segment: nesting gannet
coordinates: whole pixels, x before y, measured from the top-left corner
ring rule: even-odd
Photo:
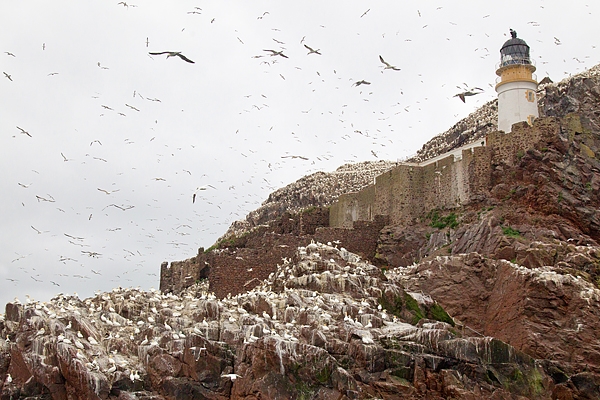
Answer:
[[[238,378],[241,378],[241,376],[237,374],[233,373],[231,374],[227,374],[221,375],[221,377],[228,378],[229,378],[233,381]]]
[[[164,51],[166,52],[149,52],[150,55],[158,55],[167,54],[167,58],[176,56],[189,63],[193,63],[195,62],[189,59],[180,52]]]

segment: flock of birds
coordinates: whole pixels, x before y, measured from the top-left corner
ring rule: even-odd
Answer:
[[[235,341],[231,345],[252,344],[262,337],[288,344],[283,347],[290,357],[303,357],[296,353],[293,344],[307,341],[303,328],[314,328],[326,337],[334,338],[342,330],[351,330],[366,345],[374,344],[374,333],[371,329],[393,326],[416,330],[413,326],[404,323],[384,309],[370,293],[370,288],[383,284],[380,270],[335,244],[312,243],[298,249],[299,261],[284,260],[281,266],[257,287],[245,293],[220,299],[210,292],[206,282],[190,287],[179,295],[135,288],[116,288],[108,292],[99,292],[93,297],[81,300],[76,293],[72,295],[59,294],[46,303],[28,297],[23,305],[16,297],[12,303],[26,308],[34,341],[44,344],[31,349],[62,348],[88,372],[103,374],[111,383],[128,376],[134,382],[144,378],[148,367],[150,348],[169,349],[171,341],[181,343],[181,348],[192,353],[196,361],[210,353],[218,351],[217,344],[227,337]],[[219,377],[234,380],[242,377],[235,373],[232,366],[226,366]],[[0,347],[10,346],[15,333],[9,328]],[[191,346],[190,337],[196,338],[193,342],[203,344]]]
[[[243,96],[237,104],[241,121],[259,121],[260,126],[249,128],[242,123],[239,132],[222,139],[230,144],[228,153],[216,155],[203,166],[207,171],[192,167],[200,158],[196,153],[202,142],[186,145],[171,144],[159,131],[164,120],[153,115],[162,107],[171,106],[161,92],[145,93],[145,88],[132,88],[133,96],[109,102],[102,93],[90,93],[101,120],[119,119],[111,128],[134,118],[145,119],[140,129],[147,136],[130,137],[129,127],[117,128],[120,142],[109,136],[85,137],[85,151],[69,151],[68,146],[56,152],[56,160],[66,169],[78,163],[99,166],[105,175],[114,173],[115,157],[109,152],[125,148],[132,153],[143,147],[149,148],[161,172],[147,178],[147,189],[141,187],[134,168],[142,169],[143,160],[130,171],[119,171],[108,180],[91,185],[90,190],[103,197],[96,203],[75,205],[49,189],[40,192],[40,182],[49,175],[44,170],[36,170],[13,183],[21,192],[17,200],[27,211],[34,206],[52,211],[54,220],[74,219],[80,227],[120,215],[122,220],[105,225],[102,233],[81,230],[78,234],[67,228],[48,225],[44,219],[33,220],[25,226],[44,250],[49,236],[60,237],[69,248],[58,253],[35,252],[53,259],[54,271],[44,273],[30,261],[32,253],[20,250],[6,263],[16,271],[2,279],[15,285],[36,284],[48,292],[102,280],[120,284],[134,281],[133,277],[143,271],[145,279],[156,281],[157,275],[148,264],[158,265],[166,258],[193,254],[201,241],[215,238],[233,222],[241,219],[258,206],[265,196],[290,181],[287,177],[306,175],[334,162],[340,165],[340,155],[331,149],[354,143],[343,162],[355,163],[366,157],[379,160],[404,139],[395,132],[399,128],[414,129],[397,123],[401,116],[422,112],[429,95],[421,93],[419,98],[405,98],[403,86],[408,79],[421,84],[427,77],[413,74],[409,64],[415,60],[399,58],[391,46],[375,50],[367,56],[369,67],[359,74],[331,61],[332,45],[317,35],[301,36],[292,44],[285,29],[276,28],[274,11],[253,15],[254,23],[267,33],[269,42],[255,42],[240,29],[230,35],[236,45],[245,50],[252,45],[248,63],[273,79],[271,84]],[[274,90],[294,90],[292,85],[281,89],[277,84],[293,85],[310,74],[311,78],[302,84],[310,88],[313,99],[327,96],[325,92],[345,90],[355,96],[342,104],[327,105],[328,109],[311,104],[297,109],[297,115],[280,114]],[[201,76],[204,67],[198,58],[200,53],[188,43],[171,51],[156,51],[170,48],[153,42],[145,34],[138,42],[146,62],[146,54],[155,60],[152,68],[192,71]],[[447,102],[467,102],[467,98],[490,92],[466,83],[447,93]],[[31,127],[24,120],[13,123],[14,138],[34,144],[44,133]],[[146,239],[143,247],[117,246],[117,251],[108,250],[101,241],[92,240],[106,234],[106,242],[124,241],[141,233]],[[241,170],[243,178],[232,182],[218,175],[228,164],[209,170],[208,164],[219,164],[224,158]],[[185,11],[191,21],[205,21],[209,27],[218,27],[220,21],[199,6]],[[115,79],[118,69],[111,61],[94,59],[94,73],[102,73],[103,79]],[[156,211],[168,200],[154,193],[167,192],[179,202],[174,207],[193,211],[187,215]],[[398,82],[396,99],[375,100],[383,80]],[[18,85],[25,79],[24,72],[9,69],[11,64],[2,67],[6,85]],[[118,2],[119,12],[133,18],[145,6]],[[168,243],[173,253],[152,254],[157,260],[150,261],[150,255],[158,240]],[[417,34],[397,31],[393,42],[410,44]],[[260,149],[253,137],[256,131],[271,134],[265,144],[267,151]],[[11,63],[20,60],[25,50],[6,49],[4,55]],[[368,21],[377,11],[369,9],[354,14],[355,23]],[[123,258],[126,263],[117,274],[104,264]],[[46,79],[66,79],[67,71],[49,70]],[[176,124],[190,115],[177,109],[182,117],[170,116],[167,125]],[[191,155],[175,171],[168,160],[183,159],[183,153]],[[43,56],[55,51],[56,43],[42,43]],[[328,201],[330,195],[315,187],[310,194]],[[473,50],[474,58],[491,56],[487,48]],[[412,16],[428,25],[426,11],[420,10]],[[286,133],[278,130],[281,119],[292,120]],[[382,44],[395,34],[391,32],[381,32]],[[127,175],[134,176],[136,187],[128,187]],[[369,127],[366,123],[368,112],[376,123]],[[83,176],[88,182],[99,181],[98,176]],[[148,210],[158,215],[144,216],[141,208]],[[294,201],[284,200],[285,206],[294,207]],[[181,36],[195,27],[189,23]],[[444,12],[442,6],[429,13]],[[344,188],[361,186],[350,182]],[[365,151],[366,156],[359,155],[358,148]],[[320,125],[327,118],[331,125]],[[456,37],[447,38],[447,42],[454,42]],[[454,86],[449,78],[447,89]],[[73,141],[84,140],[75,136]]]

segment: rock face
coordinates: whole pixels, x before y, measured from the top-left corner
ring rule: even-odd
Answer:
[[[461,398],[468,399],[559,398],[595,398],[598,394],[598,353],[584,342],[592,339],[594,326],[585,321],[598,310],[600,291],[582,279],[557,278],[543,270],[530,270],[508,262],[489,260],[475,254],[442,258],[408,268],[397,268],[386,273],[344,249],[313,242],[282,263],[260,286],[246,293],[220,300],[206,292],[206,285],[196,285],[177,295],[120,288],[85,300],[60,295],[48,303],[8,304],[1,327],[0,372],[2,398],[104,399],[108,398],[137,399],[278,399]],[[533,292],[544,288],[562,299],[580,299],[563,311],[581,324],[562,327],[567,339],[579,340],[559,354],[535,346],[536,337],[527,334],[527,327],[540,321],[518,311],[538,307],[540,300],[529,300],[524,294],[514,297],[500,286],[519,286],[527,281]],[[462,310],[476,295],[490,297],[490,307],[472,312],[498,317],[504,310],[494,308],[503,303],[505,315],[505,336],[519,336],[522,350],[501,340],[479,334],[487,328]],[[456,299],[449,306],[464,319],[453,318],[432,297]],[[470,297],[460,295],[467,280],[479,281],[480,291]]]
[[[459,399],[600,399],[600,149],[600,66],[587,72],[541,90],[540,109],[553,123],[537,125],[539,129],[552,125],[558,133],[545,136],[531,148],[515,150],[513,157],[489,164],[490,184],[484,196],[460,207],[429,210],[409,225],[393,224],[384,216],[375,216],[372,221],[355,221],[352,229],[329,228],[327,204],[346,191],[360,189],[393,163],[347,166],[333,174],[316,174],[273,194],[263,207],[231,230],[212,249],[201,249],[194,258],[161,266],[161,293],[119,288],[85,300],[61,295],[46,303],[8,304],[0,323],[0,399],[288,399]],[[428,145],[423,158],[456,147],[493,128],[486,121],[494,116],[492,103]],[[323,187],[312,192],[306,189],[324,181]]]
[[[291,184],[272,193],[264,203],[256,210],[251,212],[244,221],[235,221],[225,234],[217,242],[228,240],[234,237],[238,237],[261,225],[265,225],[279,218],[284,212],[297,213],[308,208],[322,207],[330,204],[342,194],[359,190],[372,183],[375,177],[393,168],[398,163],[387,161],[368,161],[352,164],[345,164],[332,173],[319,172],[306,176]]]

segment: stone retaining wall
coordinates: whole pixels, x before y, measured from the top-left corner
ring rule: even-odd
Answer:
[[[453,152],[432,162],[402,164],[378,176],[374,184],[358,192],[345,194],[340,197],[337,202],[331,205],[329,225],[336,228],[351,228],[356,221],[373,221],[378,214],[388,216],[392,224],[407,224],[433,209],[452,209],[481,199],[491,188],[491,165],[504,163],[513,166],[527,149],[531,148],[549,131],[553,130],[557,121],[553,118],[539,118],[531,127],[525,122],[514,124],[511,133],[495,132],[488,134],[483,146],[464,148],[460,158]]]

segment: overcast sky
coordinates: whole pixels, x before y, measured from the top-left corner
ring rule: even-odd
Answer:
[[[493,98],[499,50],[513,28],[531,46],[539,80],[548,74],[555,82],[600,63],[598,47],[600,2],[588,1],[552,1],[300,1],[166,1],[134,0],[126,6],[114,0],[6,0],[0,4],[0,194],[0,305],[27,294],[43,301],[60,292],[87,296],[119,286],[159,287],[160,262],[194,257],[199,247],[210,247],[229,225],[260,205],[271,192],[317,170],[330,171],[345,163],[380,159],[399,160],[415,153],[424,143]],[[454,94],[475,86],[486,90],[462,103]],[[188,63],[178,57],[150,56],[148,52],[179,51],[195,63]],[[400,71],[384,68],[379,55]],[[305,44],[322,54],[309,54]],[[264,50],[282,51],[286,58]],[[354,85],[363,79],[371,84]]]

